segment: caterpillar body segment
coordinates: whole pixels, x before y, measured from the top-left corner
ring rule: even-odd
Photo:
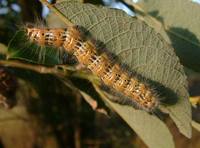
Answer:
[[[30,28],[29,29],[28,27],[27,32],[29,38],[32,42],[36,42],[38,45],[43,46],[48,45],[52,45],[56,47],[59,47],[63,45],[64,41],[67,38],[63,35],[65,34],[65,30],[61,29],[50,29],[52,30],[46,29]]]
[[[82,42],[82,38],[83,40],[81,32],[77,29],[78,28],[74,26],[72,27],[67,28],[64,37],[65,35],[65,40],[63,44],[64,49],[68,52],[70,53],[74,53],[74,50],[75,52],[78,47],[78,50],[80,46],[83,41]]]
[[[159,104],[158,98],[157,97],[150,87],[148,87],[145,83],[140,81],[136,76],[130,76],[127,71],[124,71],[120,65],[116,62],[112,62],[106,53],[98,53],[99,50],[92,41],[88,39],[84,40],[81,32],[75,27],[73,26],[66,29],[49,29],[31,28],[27,28],[27,35],[30,41],[34,42],[41,46],[48,45],[58,47],[62,47],[68,52],[73,54],[77,58],[78,62],[87,66],[87,68],[91,70],[91,72],[98,76],[103,82],[106,85],[118,92],[122,94],[127,98],[129,98],[128,102],[132,101],[131,105],[134,103],[141,108],[147,111],[151,112],[155,110]],[[116,100],[119,102],[121,100]]]

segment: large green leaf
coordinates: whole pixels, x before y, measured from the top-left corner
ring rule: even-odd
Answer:
[[[200,71],[200,36],[200,28],[199,30],[200,22],[200,5],[196,4],[189,0],[140,0],[138,4],[144,11],[154,17],[164,25],[159,31],[165,38],[165,39],[169,41],[175,49],[177,54],[180,58],[181,62],[186,66],[196,71]],[[149,21],[153,21],[147,16],[143,17],[147,22],[152,23]],[[167,37],[165,33],[169,34],[168,35]]]
[[[168,112],[175,122],[179,128],[182,133],[188,137],[191,137],[191,108],[188,99],[187,85],[186,78],[183,68],[180,64],[178,59],[174,52],[173,48],[172,48],[164,41],[160,35],[155,32],[152,28],[148,26],[144,23],[136,19],[129,16],[123,12],[119,10],[102,7],[99,8],[89,4],[82,4],[72,1],[64,1],[56,3],[55,6],[61,13],[71,20],[74,24],[83,26],[91,33],[94,38],[103,42],[104,42],[108,50],[118,56],[121,62],[127,64],[131,69],[144,77],[144,78],[152,80],[154,82],[162,84],[162,86],[171,90],[178,96],[173,98],[173,95],[168,96],[167,100],[175,99],[179,98],[177,103],[173,105],[164,106],[163,108]],[[119,113],[123,116],[128,116],[126,111],[127,106],[122,106]],[[154,140],[162,135],[152,135],[150,140]],[[134,116],[134,109],[130,110],[130,116]],[[131,123],[131,118],[126,120],[126,122]],[[161,92],[167,94],[166,88]],[[162,129],[162,127],[157,127],[157,131],[158,130]],[[143,113],[142,115],[137,118],[143,118]],[[150,124],[147,128],[152,128]],[[140,133],[144,136],[146,133]],[[136,129],[135,130],[137,132],[141,132]],[[160,88],[157,84],[156,86]]]

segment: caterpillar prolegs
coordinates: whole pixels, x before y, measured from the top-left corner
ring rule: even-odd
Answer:
[[[56,47],[62,47],[68,52],[73,54],[81,64],[84,64],[91,72],[99,77],[106,86],[110,87],[116,91],[120,93],[129,100],[127,101],[135,103],[138,107],[150,112],[156,109],[159,103],[158,99],[156,95],[149,86],[144,83],[137,78],[137,76],[129,75],[128,71],[123,70],[123,68],[117,63],[112,61],[109,57],[105,52],[100,53],[98,48],[92,41],[88,39],[84,39],[80,30],[76,26],[72,26],[65,29],[51,29],[37,28],[31,27],[26,29],[27,36],[31,42],[34,42],[40,46],[44,46],[48,45]]]

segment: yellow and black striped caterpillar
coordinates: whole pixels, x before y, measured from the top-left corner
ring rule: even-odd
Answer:
[[[107,86],[113,88],[117,92],[119,92],[129,99],[129,103],[131,101],[135,103],[138,107],[150,112],[156,109],[159,104],[158,98],[151,88],[139,80],[137,76],[133,76],[129,75],[127,71],[123,70],[121,66],[117,63],[112,61],[106,53],[102,53],[96,52],[99,50],[91,40],[83,39],[80,30],[76,26],[72,26],[65,29],[52,29],[38,28],[30,27],[26,28],[27,36],[31,42],[38,44],[40,46],[46,46],[48,45],[56,47],[64,47],[65,51],[74,55],[80,63],[85,65],[91,72],[99,77],[103,82]]]

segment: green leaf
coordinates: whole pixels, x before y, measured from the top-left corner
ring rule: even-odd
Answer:
[[[185,74],[183,68],[180,64],[178,59],[174,52],[173,48],[172,48],[151,28],[144,23],[136,19],[129,16],[120,10],[110,9],[103,7],[99,8],[89,4],[84,5],[73,1],[64,1],[62,2],[58,2],[55,6],[61,13],[71,20],[74,24],[83,26],[92,34],[94,38],[103,42],[104,42],[108,50],[118,56],[121,62],[127,64],[131,69],[144,77],[153,81],[161,84],[166,88],[173,90],[179,99],[175,105],[164,107],[169,113],[179,128],[182,133],[188,137],[191,137],[191,108],[188,99],[188,93],[186,87],[187,83]],[[122,116],[126,116],[127,112],[120,111]],[[172,95],[166,99],[176,99]],[[126,122],[131,122],[131,118],[126,120]],[[127,108],[127,106],[120,106],[123,108]],[[143,113],[142,115],[138,118],[143,118]],[[152,128],[150,124],[148,128]]]
[[[24,30],[21,30],[17,32],[13,38],[10,42],[8,48],[8,54],[7,58],[10,59],[14,59],[23,60],[29,62],[38,64],[51,65],[62,64],[62,58],[60,57],[60,53],[59,49],[56,49],[52,47],[42,47],[35,45],[37,44],[31,43],[29,42],[26,35],[25,36]]]
[[[174,105],[169,105],[163,107],[170,115],[182,133],[187,137],[191,137],[191,107],[188,99],[187,84],[186,77],[182,66],[180,65],[178,57],[175,54],[173,48],[168,45],[162,38],[160,35],[155,32],[152,28],[148,26],[144,23],[136,19],[129,16],[125,13],[119,10],[102,7],[99,8],[89,4],[82,4],[72,1],[64,1],[62,2],[58,2],[55,6],[58,10],[75,24],[80,25],[84,27],[92,34],[94,38],[101,41],[105,43],[107,49],[111,52],[118,56],[121,62],[126,64],[134,71],[141,75],[145,78],[160,84],[170,90],[164,89],[164,91],[160,85],[155,86],[162,90],[159,93],[169,94],[166,99],[169,100],[176,100],[178,97],[178,102]],[[122,106],[122,108],[126,108],[128,106]],[[123,112],[124,116],[126,115],[126,112]],[[140,118],[143,118],[141,114]],[[151,125],[148,126],[151,128]],[[173,94],[174,92],[176,96]]]
[[[200,72],[200,37],[200,28],[199,30],[200,22],[200,10],[200,6],[189,0],[166,0],[168,1],[160,0],[141,0],[138,4],[144,11],[154,17],[164,25],[159,31],[165,38],[175,49],[177,54],[180,58],[181,62],[186,66],[196,71]],[[148,19],[148,16],[144,16],[144,18],[148,23],[152,23],[150,19]],[[165,36],[167,32],[168,36]],[[154,25],[154,27],[158,27],[156,26]]]

